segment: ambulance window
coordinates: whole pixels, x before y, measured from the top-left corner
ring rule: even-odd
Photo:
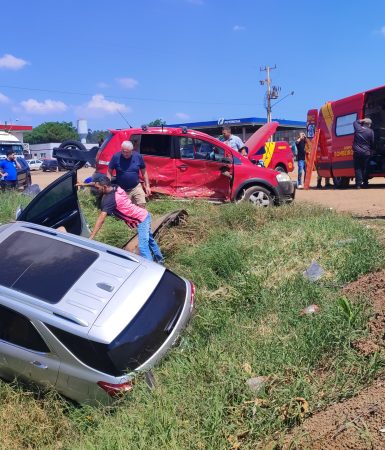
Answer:
[[[352,113],[354,114],[350,114],[342,116],[337,117],[336,122],[336,128],[335,133],[337,137],[339,136],[343,136],[353,134],[354,132],[353,122],[358,119],[357,118],[357,113]]]

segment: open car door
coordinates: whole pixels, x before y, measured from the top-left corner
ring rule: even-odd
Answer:
[[[56,229],[60,227],[65,227],[66,231],[73,234],[89,237],[89,230],[78,201],[76,184],[77,180],[77,175],[76,171],[72,171],[66,173],[40,192],[27,206],[18,216],[16,220],[34,223]]]

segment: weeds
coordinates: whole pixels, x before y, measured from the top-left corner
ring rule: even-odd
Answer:
[[[151,391],[140,376],[134,389],[112,413],[104,408],[74,407],[60,400],[45,397],[41,400],[28,398],[28,407],[23,406],[27,427],[34,421],[42,425],[39,433],[31,439],[16,441],[20,447],[32,447],[38,443],[49,448],[178,449],[218,449],[241,443],[244,448],[257,448],[259,444],[303,419],[307,413],[338,399],[351,395],[375,377],[384,364],[378,355],[368,360],[356,353],[350,344],[352,340],[365,334],[368,307],[358,305],[341,296],[336,286],[382,266],[383,252],[372,232],[347,217],[317,207],[298,205],[267,209],[255,209],[247,205],[212,205],[202,202],[177,202],[163,200],[149,204],[154,216],[179,208],[187,209],[190,215],[187,223],[164,234],[160,240],[169,268],[194,281],[197,287],[196,313],[181,342],[154,371],[157,387]],[[12,413],[23,397],[23,391],[6,385],[0,385],[1,408],[9,413],[1,417],[0,424],[9,439],[3,447],[9,447],[21,417]],[[98,238],[112,245],[122,245],[127,239],[129,232],[124,224],[109,219]],[[303,277],[302,273],[314,258],[325,270],[325,278],[313,284]],[[245,383],[252,376],[266,376],[266,386],[257,394],[252,393]],[[93,225],[97,214],[88,195],[83,193],[80,198],[89,221]],[[300,310],[314,302],[320,307],[320,313],[313,316],[300,316]],[[332,243],[348,237],[354,239],[349,245],[337,246]],[[11,199],[7,210],[9,214],[16,200]],[[46,423],[51,431],[45,436]],[[12,396],[4,396],[4,392],[12,392]]]

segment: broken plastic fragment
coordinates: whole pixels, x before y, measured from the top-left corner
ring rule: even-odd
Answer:
[[[348,238],[346,239],[335,241],[335,245],[337,246],[341,246],[356,242],[358,240],[355,238]]]
[[[320,312],[320,309],[318,305],[314,304],[313,304],[306,307],[301,311],[301,315],[307,315],[316,314]]]
[[[266,384],[267,380],[267,377],[261,376],[256,376],[258,377],[254,377],[247,380],[246,383],[251,391],[254,393],[258,393],[261,389],[263,389]]]
[[[316,281],[320,279],[324,274],[324,270],[323,269],[317,262],[313,260],[311,264],[308,269],[307,269],[303,272],[303,276],[311,281]]]

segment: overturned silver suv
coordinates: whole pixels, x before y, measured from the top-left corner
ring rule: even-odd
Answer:
[[[20,215],[16,223],[0,226],[0,377],[10,380],[16,377],[42,385],[55,387],[59,392],[76,401],[94,404],[108,402],[111,397],[132,388],[132,379],[138,371],[148,370],[164,355],[178,337],[190,318],[194,300],[194,285],[161,266],[126,251],[87,239],[88,229],[79,207],[75,185],[77,173],[69,172],[39,194]],[[70,233],[63,233],[55,229],[63,225]]]

